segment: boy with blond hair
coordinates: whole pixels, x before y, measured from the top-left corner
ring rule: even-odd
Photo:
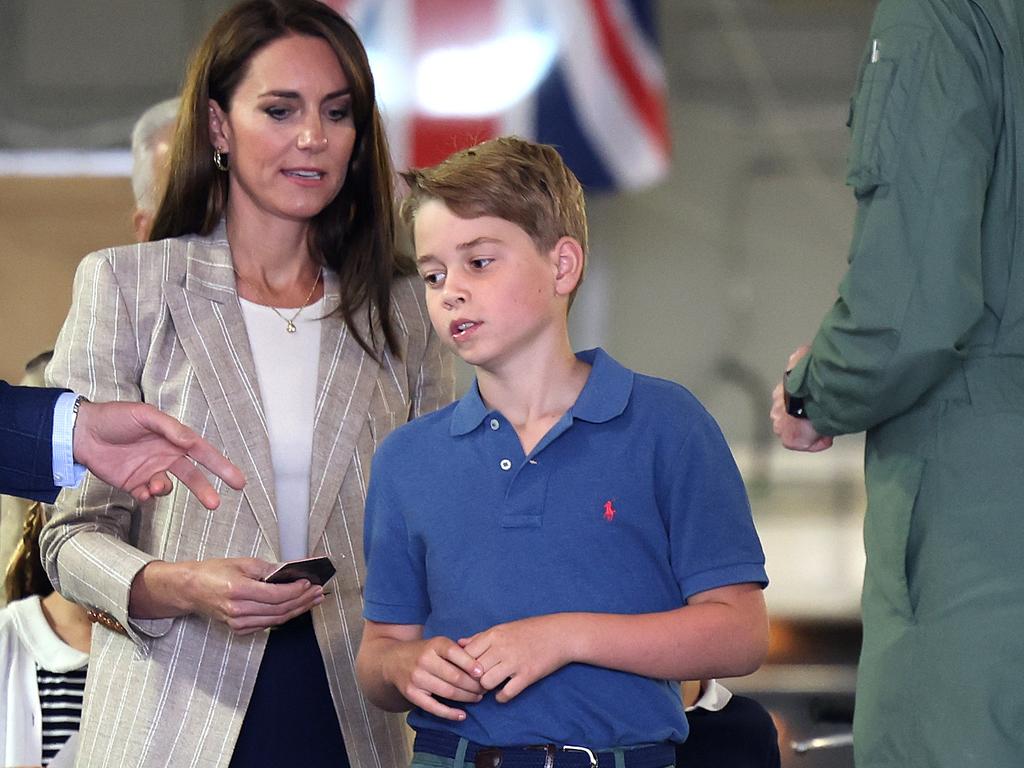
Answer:
[[[504,137],[457,153],[434,168],[410,172],[402,216],[412,225],[417,265],[425,284],[429,316],[438,335],[476,370],[476,384],[460,401],[394,431],[375,455],[365,515],[365,630],[357,662],[360,682],[371,701],[392,712],[410,709],[409,723],[416,731],[413,765],[452,768],[467,766],[663,768],[674,764],[674,743],[684,741],[688,730],[676,680],[749,674],[761,664],[767,648],[764,561],[739,473],[717,425],[691,394],[676,384],[631,372],[599,349],[573,354],[566,316],[583,274],[588,243],[583,189],[552,147]]]

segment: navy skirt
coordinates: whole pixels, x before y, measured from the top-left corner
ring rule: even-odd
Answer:
[[[270,631],[269,638],[231,762],[231,768],[278,768],[289,765],[317,765],[348,768],[349,764],[340,727],[331,696],[321,654],[315,636],[311,616],[308,612]]]

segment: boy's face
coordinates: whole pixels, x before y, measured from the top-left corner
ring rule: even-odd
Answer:
[[[468,219],[458,217],[440,200],[428,200],[415,212],[414,235],[418,271],[425,281],[428,312],[437,335],[468,363],[494,371],[504,363],[519,361],[529,364],[532,356],[566,333],[567,296],[560,273],[558,246],[548,253],[540,252],[530,236],[519,226],[501,218],[486,216]]]

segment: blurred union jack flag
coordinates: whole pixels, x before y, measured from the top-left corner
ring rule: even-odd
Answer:
[[[660,180],[669,170],[671,148],[667,121],[665,76],[656,41],[653,0],[337,0],[331,3],[352,20],[368,48],[397,168],[435,164],[453,151],[494,136],[512,134],[556,145],[588,190],[639,189]]]

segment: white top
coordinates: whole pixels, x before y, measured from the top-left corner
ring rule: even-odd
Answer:
[[[0,611],[0,758],[3,766],[38,765],[42,764],[42,716],[38,691],[36,664],[52,672],[65,672],[87,666],[90,656],[64,643],[51,629],[43,613],[38,597],[33,596],[10,604]]]
[[[302,309],[294,323],[297,332],[287,333],[286,321],[272,308],[239,298],[253,356],[269,435],[280,542],[279,556],[286,561],[307,557],[313,424],[317,392],[320,343],[320,318],[324,313],[323,299]],[[296,312],[296,308],[277,310],[289,320]]]

